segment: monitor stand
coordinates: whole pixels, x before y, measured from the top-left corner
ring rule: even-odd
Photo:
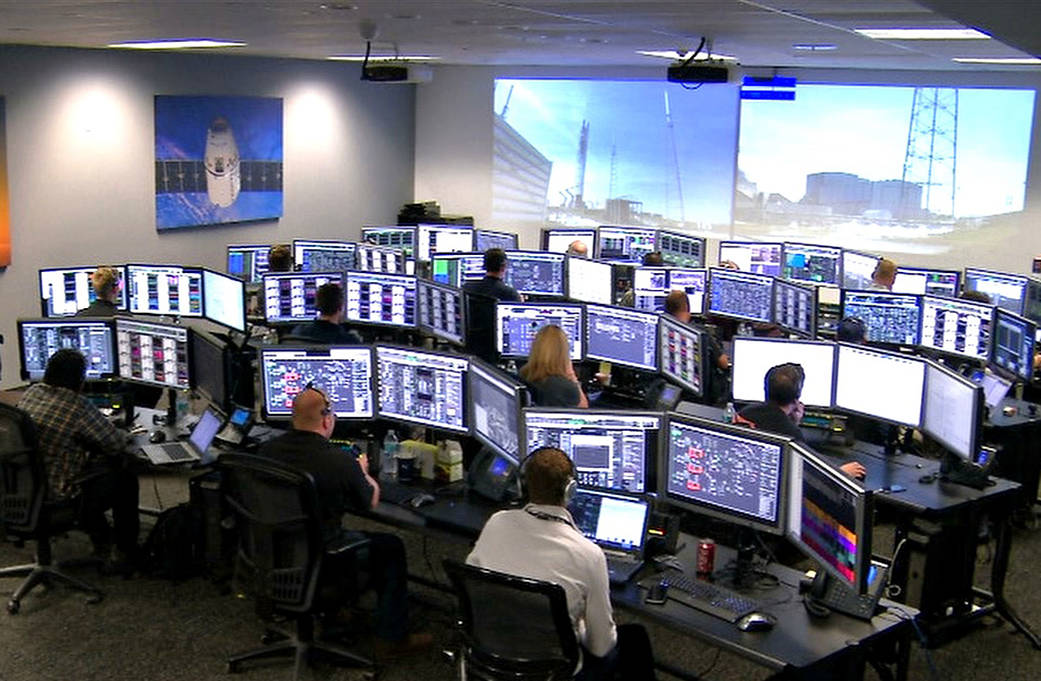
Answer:
[[[941,461],[940,470],[941,480],[963,485],[981,490],[993,484],[988,476],[990,465],[982,466],[962,459],[947,451]]]
[[[734,588],[740,591],[753,587],[756,577],[754,567],[754,560],[756,552],[756,540],[754,532],[751,528],[742,527],[738,529],[737,539],[737,552],[734,569],[733,580]]]

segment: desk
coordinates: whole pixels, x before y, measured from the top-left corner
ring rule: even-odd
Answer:
[[[984,424],[983,438],[986,443],[1002,446],[996,461],[995,474],[1022,484],[1021,509],[1030,509],[1038,500],[1038,488],[1041,481],[1041,456],[1035,448],[1041,437],[1041,412],[1035,404],[1006,397],[998,406],[993,409]],[[1013,407],[1017,412],[1013,415],[1007,416],[1003,413],[1004,407]],[[1032,408],[1039,413],[1030,414]]]

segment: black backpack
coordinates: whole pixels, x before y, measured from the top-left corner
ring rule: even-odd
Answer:
[[[187,579],[201,574],[204,567],[200,538],[202,533],[198,517],[187,502],[161,512],[143,547],[143,568],[147,574],[176,581]]]

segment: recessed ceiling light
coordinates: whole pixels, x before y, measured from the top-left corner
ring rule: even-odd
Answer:
[[[689,53],[680,54],[677,50],[648,51],[638,50],[637,53],[641,55],[676,60],[682,60],[687,58]],[[703,61],[711,59],[715,60],[732,61],[737,61],[737,57],[733,56],[717,54],[700,53],[693,61]]]
[[[808,51],[812,52],[823,51],[833,51],[838,49],[837,44],[825,43],[799,43],[791,45],[793,49],[799,51]]]
[[[970,40],[991,39],[988,35],[972,28],[886,28],[882,29],[862,28],[854,31],[872,39],[891,40]]]
[[[953,58],[952,60],[959,63],[982,64],[1019,65],[1034,66],[1041,65],[1041,59],[1037,58],[984,58],[962,57],[960,58]]]
[[[112,48],[137,49],[149,50],[211,48],[234,47],[246,46],[248,43],[237,41],[229,41],[205,38],[196,38],[194,39],[168,39],[149,41],[130,41],[118,43],[112,43],[106,46]]]
[[[439,60],[441,57],[426,55],[370,55],[367,59],[371,62],[375,61],[380,62],[407,61],[411,62],[432,61]],[[337,61],[362,62],[366,59],[364,55],[331,55],[326,59]]]

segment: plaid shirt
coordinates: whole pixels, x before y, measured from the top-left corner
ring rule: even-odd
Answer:
[[[81,395],[66,388],[39,383],[30,387],[18,402],[18,407],[27,412],[36,425],[39,443],[52,493],[64,497],[73,491],[75,479],[80,475],[91,453],[114,454],[124,449],[124,437],[100,412]]]

